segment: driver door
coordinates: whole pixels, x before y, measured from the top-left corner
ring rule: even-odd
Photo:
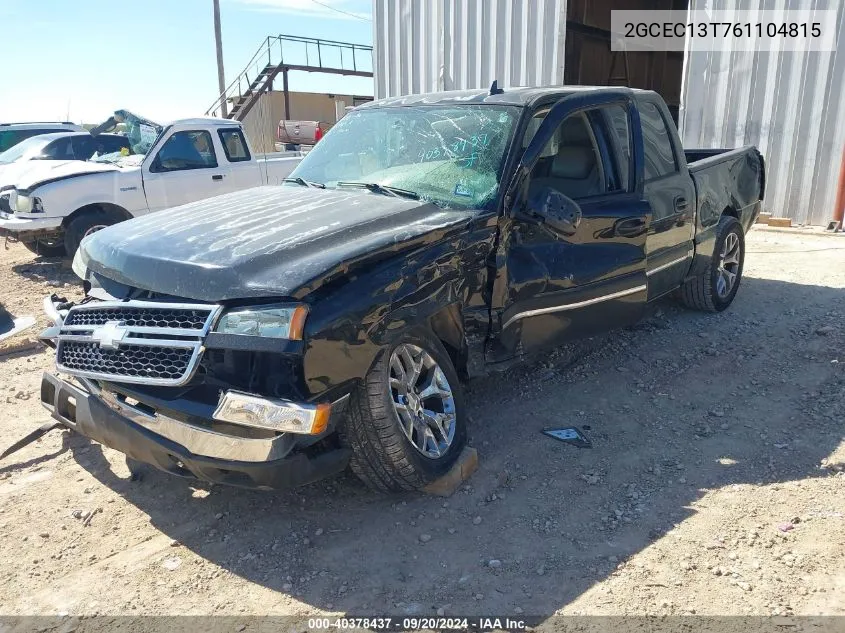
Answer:
[[[499,247],[497,252],[498,270],[494,284],[492,345],[488,348],[487,359],[493,362],[543,349],[571,339],[590,335],[635,322],[642,314],[647,297],[645,242],[651,216],[651,208],[642,193],[642,143],[637,112],[629,91],[610,90],[566,97],[548,110],[524,153],[508,191]],[[629,124],[621,130],[608,124],[610,108],[622,109]],[[563,224],[544,214],[563,200],[568,213]]]
[[[144,189],[149,209],[151,212],[192,202],[229,192],[233,190],[229,185],[228,170],[218,159],[219,151],[210,132],[206,130],[183,130],[172,133],[161,145],[152,160],[145,162],[143,175]]]

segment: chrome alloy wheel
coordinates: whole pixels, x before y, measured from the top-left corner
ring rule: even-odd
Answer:
[[[739,270],[741,254],[741,245],[738,235],[734,232],[729,232],[726,237],[721,251],[719,264],[717,270],[716,290],[720,299],[724,299],[728,297],[736,282]]]
[[[455,403],[451,387],[444,373],[432,356],[423,349],[411,344],[401,344],[391,354],[389,366],[389,385],[391,396],[402,430],[413,446],[426,457],[437,459],[446,453],[454,440],[456,428],[456,418]]]

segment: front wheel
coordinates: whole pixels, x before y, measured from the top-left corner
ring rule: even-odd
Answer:
[[[686,306],[703,311],[718,312],[725,310],[732,302],[738,290],[742,275],[745,251],[744,234],[742,226],[736,218],[729,216],[723,216],[718,225],[714,251],[706,269],[698,276],[685,282],[679,291],[680,299]]]
[[[353,472],[369,487],[382,491],[396,491],[420,489],[445,474],[457,459],[466,443],[466,427],[464,405],[460,383],[448,353],[438,339],[426,331],[407,334],[390,347],[382,351],[361,385],[353,394],[349,415],[341,434],[342,439],[352,448],[353,454],[350,463]]]
[[[81,242],[84,238],[108,226],[118,223],[123,219],[116,214],[102,210],[90,210],[82,213],[69,222],[66,228],[64,242],[66,252],[69,257],[73,257],[78,249]]]

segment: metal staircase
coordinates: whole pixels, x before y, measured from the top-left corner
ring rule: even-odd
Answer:
[[[206,115],[229,118],[240,121],[245,117],[258,101],[261,95],[273,89],[273,82],[280,73],[283,78],[286,112],[289,112],[288,95],[288,71],[316,72],[351,76],[372,77],[372,47],[368,46],[337,41],[288,35],[279,35],[267,37],[242,71],[206,111]]]

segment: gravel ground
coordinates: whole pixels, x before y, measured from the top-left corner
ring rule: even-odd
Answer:
[[[0,602],[3,614],[297,614],[337,613],[550,615],[555,614],[841,614],[845,615],[845,444],[843,438],[845,411],[845,238],[754,230],[749,236],[745,278],[734,305],[720,316],[690,312],[664,300],[639,326],[592,340],[577,361],[565,349],[506,374],[479,380],[468,386],[471,443],[480,454],[480,470],[451,498],[376,495],[348,475],[293,491],[267,493],[206,486],[155,472],[139,482],[130,481],[121,454],[58,430],[0,463]],[[19,245],[0,252],[0,300],[15,314],[39,314],[41,298],[51,292],[79,296],[72,272],[54,260],[38,260]],[[0,358],[5,384],[0,394],[3,447],[49,419],[37,400],[41,373],[53,363],[48,350]],[[579,449],[540,434],[545,426],[574,424],[587,429],[594,448]]]

